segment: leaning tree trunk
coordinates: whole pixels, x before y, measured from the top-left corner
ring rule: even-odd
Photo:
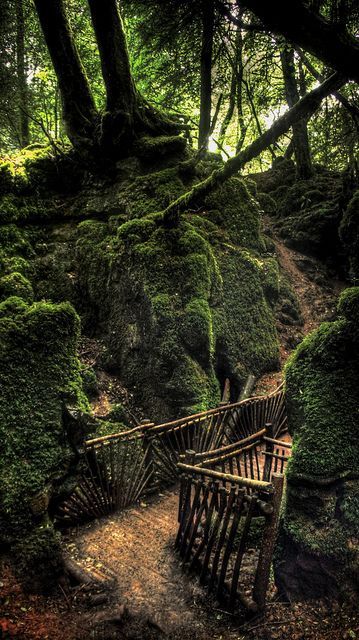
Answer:
[[[201,59],[201,69],[200,73],[201,77],[200,98],[200,115],[199,128],[198,149],[207,149],[208,145],[211,126],[211,109],[212,81],[211,77],[212,69],[213,38],[214,32],[214,0],[202,0],[202,36]]]
[[[28,146],[30,142],[28,106],[28,92],[26,72],[25,53],[25,24],[23,0],[16,0],[15,6],[16,18],[16,56],[17,78],[18,107],[19,109],[19,137],[21,149]]]
[[[304,118],[308,119],[319,107],[323,99],[335,90],[339,89],[348,80],[338,73],[334,73],[319,86],[311,91],[282,116],[266,131],[234,157],[230,158],[221,169],[216,169],[204,180],[198,183],[189,191],[170,204],[163,212],[156,216],[161,219],[164,225],[171,226],[177,224],[181,212],[186,211],[189,207],[203,202],[203,198],[212,190],[243,169],[246,164],[275,142],[297,122]]]
[[[35,6],[58,81],[62,100],[63,116],[67,134],[75,147],[86,146],[93,143],[96,120],[96,109],[85,72],[81,63],[64,7],[63,0],[34,0]]]
[[[313,172],[311,158],[306,120],[303,119],[293,124],[292,129],[293,135],[292,140],[296,164],[297,177],[301,179],[307,179],[311,177]],[[280,54],[284,83],[286,99],[290,109],[299,101],[300,97],[298,90],[295,72],[294,51],[292,47],[285,45]]]

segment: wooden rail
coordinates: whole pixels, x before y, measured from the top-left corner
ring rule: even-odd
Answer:
[[[269,423],[265,428],[245,438],[233,445],[228,445],[214,451],[199,453],[189,449],[177,465],[181,474],[178,516],[179,525],[175,545],[187,570],[197,572],[201,583],[231,610],[239,606],[248,614],[256,613],[264,608],[269,581],[272,558],[277,532],[283,486],[283,470],[287,457],[273,452],[275,446],[290,448],[288,444],[273,438],[273,426]],[[254,524],[260,539],[255,554],[250,543]],[[259,464],[259,452],[264,454],[264,464]],[[278,459],[280,459],[281,473],[277,473]],[[245,562],[249,556],[250,567]]]
[[[74,523],[89,518],[96,518],[132,504],[142,495],[165,484],[173,483],[179,476],[178,461],[186,450],[194,450],[200,461],[211,468],[251,478],[251,467],[259,469],[265,466],[269,469],[275,459],[278,470],[283,470],[285,462],[275,457],[268,458],[269,454],[280,455],[271,442],[264,445],[267,455],[265,461],[259,459],[255,443],[259,433],[275,439],[286,430],[286,419],[283,390],[279,390],[269,396],[252,398],[240,402],[222,405],[214,409],[169,422],[157,425],[148,421],[131,430],[87,440],[80,454],[80,478],[74,491],[59,507],[56,518],[64,523]],[[267,421],[273,425],[270,432],[264,431]],[[246,443],[250,445],[248,450],[243,447]]]

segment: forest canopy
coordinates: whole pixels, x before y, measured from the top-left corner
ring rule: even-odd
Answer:
[[[50,145],[55,152],[66,148],[69,136],[73,144],[98,137],[101,129],[102,142],[111,154],[110,147],[127,146],[119,141],[128,124],[137,134],[183,132],[193,145],[221,153],[225,159],[243,150],[268,129],[276,119],[335,71],[340,73],[341,81],[323,97],[320,108],[284,133],[248,162],[248,171],[264,170],[277,156],[296,157],[299,173],[307,177],[314,161],[339,170],[355,164],[359,118],[359,96],[356,82],[359,50],[357,41],[358,7],[353,0],[339,0],[287,3],[274,0],[268,3],[213,0],[193,2],[182,0],[128,0],[108,2],[105,8],[95,0],[57,0],[51,3],[40,0],[3,0],[0,11],[1,50],[0,141],[2,154],[13,154],[30,144]],[[120,112],[132,121],[131,126],[119,116]]]

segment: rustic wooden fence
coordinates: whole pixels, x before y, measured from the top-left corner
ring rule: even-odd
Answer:
[[[205,460],[209,459],[209,451],[215,466],[217,453],[224,446],[233,447],[235,452],[238,441],[252,436],[265,428],[265,423],[271,423],[272,431],[267,436],[274,439],[286,430],[286,419],[283,390],[279,390],[270,396],[253,398],[232,404],[223,404],[217,408],[159,425],[146,421],[138,427],[128,431],[86,441],[83,449],[80,453],[80,478],[74,491],[59,508],[56,516],[58,521],[71,524],[86,519],[105,515],[134,503],[140,496],[161,486],[175,481],[178,476],[178,458],[188,450],[193,450]],[[256,454],[244,454],[242,461],[238,456],[228,457],[226,465],[231,470],[231,459],[236,460],[238,474],[240,465],[247,469],[248,478]],[[280,455],[271,450],[274,456],[278,455],[277,464],[282,470]]]
[[[263,429],[234,443],[215,450],[204,452],[187,451],[178,464],[181,475],[178,518],[179,524],[176,545],[185,567],[198,573],[201,582],[232,610],[239,604],[247,613],[255,613],[264,608],[269,579],[272,557],[276,536],[283,486],[283,471],[288,457],[285,452],[290,450],[291,444],[273,438],[274,426],[268,422]],[[256,551],[249,542],[253,538],[253,526],[260,538]]]

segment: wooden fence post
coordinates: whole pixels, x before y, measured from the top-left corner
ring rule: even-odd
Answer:
[[[182,475],[181,478],[180,493],[179,502],[180,500],[178,517],[179,523],[179,529],[175,545],[176,547],[180,546],[185,529],[188,515],[190,511],[192,479],[189,475]],[[191,450],[186,450],[185,454],[181,457],[186,465],[193,465],[195,460],[195,451]]]
[[[263,472],[263,480],[269,482],[270,482],[271,471],[272,467],[272,461],[273,459],[271,455],[265,455],[265,458]],[[272,423],[266,423],[265,426],[266,433],[266,437],[273,439],[274,437],[274,428]],[[274,450],[274,444],[270,442],[266,441],[265,453],[272,454]]]
[[[152,442],[152,438],[149,436],[148,431],[150,427],[154,426],[154,423],[147,419],[143,419],[140,424],[143,436],[143,448],[145,459],[145,469],[148,469],[149,473],[152,473],[154,469],[154,451]]]
[[[273,508],[273,512],[266,517],[266,524],[264,528],[261,546],[258,561],[253,590],[253,599],[257,604],[259,609],[263,609],[265,605],[267,591],[269,582],[272,559],[277,533],[283,489],[284,477],[280,474],[273,474],[272,479],[272,483],[274,488],[274,492],[272,504]]]

